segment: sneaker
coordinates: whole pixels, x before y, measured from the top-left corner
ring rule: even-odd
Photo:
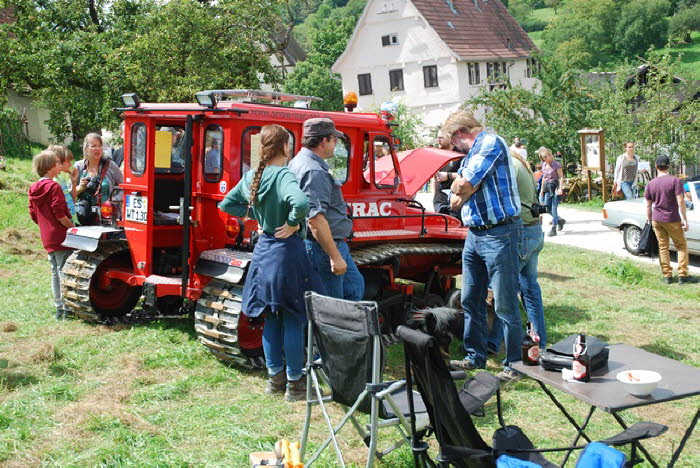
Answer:
[[[693,276],[684,276],[682,277],[678,277],[678,280],[679,284],[697,284],[699,279]]]
[[[476,365],[474,362],[468,359],[462,360],[450,360],[449,366],[452,370],[459,371],[467,371],[486,367]]]
[[[558,220],[557,227],[560,232],[562,230],[564,225],[565,225],[566,221],[566,220],[561,218]]]
[[[286,386],[285,399],[288,402],[293,402],[298,401],[305,400],[307,392],[306,378],[307,377],[303,376],[299,379],[294,381],[288,381]]]
[[[504,383],[508,383],[517,381],[523,378],[524,376],[523,374],[512,369],[508,368],[504,368],[503,371],[499,372],[497,376],[500,382]]]
[[[269,377],[264,391],[267,394],[277,394],[284,393],[286,388],[287,382],[286,371],[282,371]]]
[[[547,235],[550,237],[556,236],[557,234],[557,230],[556,226],[553,226],[550,231],[549,231]]]
[[[672,284],[673,282],[673,278],[671,277],[663,277],[662,280],[663,283],[668,284]],[[680,283],[680,279],[679,277],[679,281]]]

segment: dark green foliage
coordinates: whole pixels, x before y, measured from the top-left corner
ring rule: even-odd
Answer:
[[[22,132],[20,116],[13,108],[3,108],[0,112],[0,156],[11,156],[21,158],[26,158],[31,157],[30,147]]]
[[[671,17],[669,23],[669,37],[680,39],[686,42],[691,42],[691,32],[700,31],[700,4],[696,4],[693,6],[685,7],[677,11],[676,14]]]
[[[541,31],[545,29],[548,23],[549,22],[542,20],[529,17],[520,23],[520,25],[526,32],[530,32]]]
[[[619,56],[631,58],[645,53],[650,46],[661,47],[666,43],[668,24],[666,17],[671,9],[668,0],[634,0],[621,7],[620,16],[616,26],[613,41],[616,52]]]

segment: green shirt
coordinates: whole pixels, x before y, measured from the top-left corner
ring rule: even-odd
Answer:
[[[537,190],[534,178],[531,172],[527,170],[519,160],[512,158],[516,173],[516,181],[522,207],[520,215],[524,225],[530,224],[538,219],[533,217],[530,210],[532,204],[538,202],[537,194]]]
[[[249,209],[250,185],[254,176],[255,170],[248,171],[234,189],[229,192],[219,206],[220,210],[235,216],[248,216],[256,220],[267,235],[274,235],[276,228],[282,226],[285,222],[290,226],[299,225],[305,218],[309,210],[308,200],[294,176],[286,167],[276,166],[267,166],[263,172],[257,194],[257,203]],[[296,234],[304,239],[306,235],[305,222]]]

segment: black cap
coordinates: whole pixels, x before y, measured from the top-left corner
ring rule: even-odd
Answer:
[[[655,163],[657,167],[668,167],[670,164],[670,160],[668,156],[660,156],[656,158],[656,162]]]
[[[337,137],[343,137],[342,133],[336,130],[334,123],[330,118],[313,118],[306,120],[303,124],[303,137],[326,136],[333,135]]]

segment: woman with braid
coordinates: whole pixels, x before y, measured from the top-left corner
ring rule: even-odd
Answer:
[[[260,165],[255,169],[248,171],[234,189],[229,192],[219,206],[222,211],[234,216],[247,216],[257,221],[263,232],[254,248],[252,260],[246,278],[243,293],[242,312],[248,317],[264,317],[263,346],[269,378],[265,392],[269,394],[284,393],[286,401],[296,401],[306,398],[306,383],[302,376],[304,357],[304,332],[306,321],[306,313],[303,294],[308,290],[318,291],[320,281],[308,258],[304,242],[306,231],[304,220],[309,208],[307,197],[301,190],[295,177],[285,166],[290,156],[289,133],[280,125],[269,125],[262,128],[260,134]]]

